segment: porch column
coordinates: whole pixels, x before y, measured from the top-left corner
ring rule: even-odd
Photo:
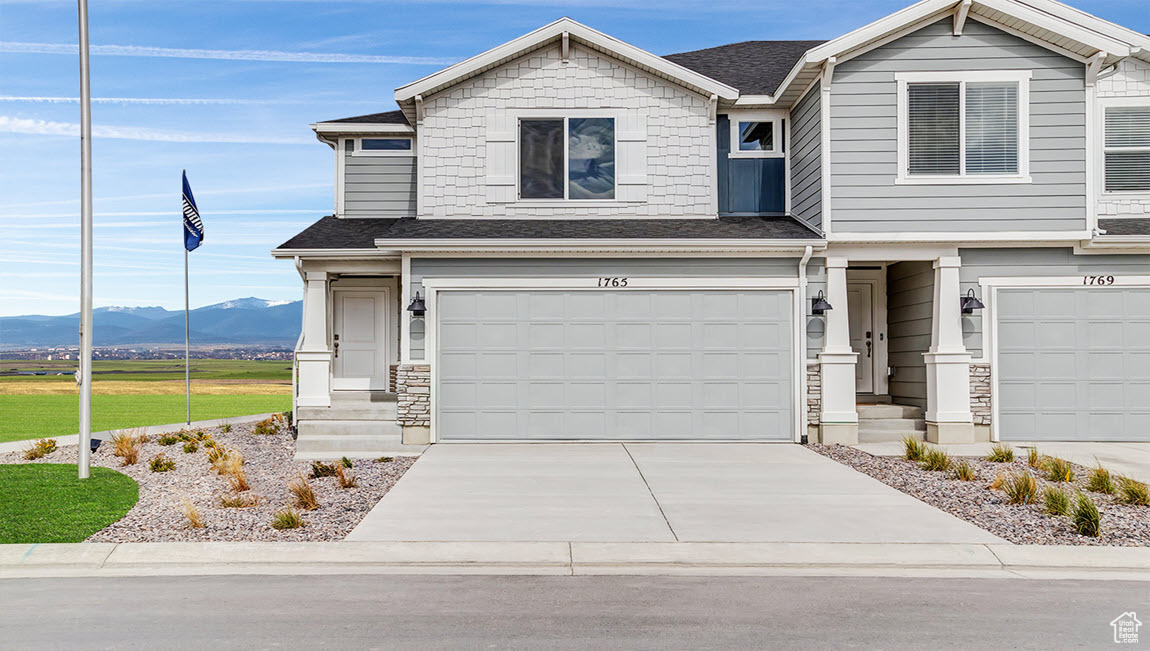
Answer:
[[[303,339],[296,356],[298,370],[297,407],[331,407],[330,384],[332,358],[332,351],[329,345],[328,328],[330,305],[329,307],[326,272],[307,271],[303,307]]]
[[[850,343],[846,272],[848,262],[847,258],[827,258],[826,264],[827,284],[827,299],[833,308],[825,313],[826,329],[824,348],[819,357],[821,367],[822,397],[820,421],[820,443],[856,444],[858,440],[858,418],[856,406],[855,368],[858,354],[852,350]]]
[[[935,261],[934,293],[932,315],[932,337],[930,351],[924,354],[927,379],[927,440],[936,443],[962,443],[974,441],[974,429],[970,403],[969,367],[971,358],[962,341],[960,271],[961,261],[958,256],[944,256]]]

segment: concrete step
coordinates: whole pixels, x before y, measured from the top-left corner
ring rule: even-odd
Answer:
[[[925,441],[925,431],[909,429],[897,430],[864,430],[860,428],[858,435],[860,443],[898,442],[903,440],[907,437],[915,438],[921,441]]]
[[[397,402],[397,394],[388,392],[356,391],[332,391],[330,395],[332,403],[357,403],[378,404],[391,403],[393,404]]]
[[[406,446],[402,444],[402,428],[393,422],[334,421],[303,421],[299,423],[299,432],[296,442],[295,460],[316,460],[337,459],[344,455],[350,458],[375,458],[382,456],[419,454],[425,446]]]
[[[331,407],[301,407],[297,409],[297,421],[320,421],[333,420],[356,421],[395,421],[397,417],[397,403],[393,402],[374,403],[360,402],[333,402]]]
[[[916,419],[906,418],[878,418],[862,419],[860,416],[859,427],[859,431],[904,430],[911,430],[926,431],[926,420],[921,418]]]
[[[856,407],[860,420],[887,419],[919,419],[923,417],[923,410],[918,407],[893,404],[889,405],[883,404],[875,404],[865,405],[861,404]]]

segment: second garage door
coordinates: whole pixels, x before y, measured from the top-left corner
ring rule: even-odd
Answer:
[[[437,431],[439,440],[793,440],[793,365],[792,292],[772,290],[722,291],[633,290],[621,291],[440,291],[437,296]]]
[[[1150,288],[1075,288],[1003,289],[997,292],[998,433],[1002,440],[1037,441],[1150,441]]]

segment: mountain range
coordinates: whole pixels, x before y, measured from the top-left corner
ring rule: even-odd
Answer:
[[[291,346],[295,344],[301,329],[302,301],[274,301],[249,297],[201,307],[190,311],[190,337],[192,345],[231,344],[257,344]],[[182,344],[184,340],[184,314],[182,310],[172,311],[156,306],[144,307],[104,307],[93,310],[94,345],[103,346],[146,344]],[[78,344],[79,313],[62,316],[33,315],[0,317],[0,348],[65,346]]]

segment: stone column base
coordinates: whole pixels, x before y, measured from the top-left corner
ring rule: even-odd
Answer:
[[[857,423],[824,423],[820,425],[819,438],[819,443],[826,445],[838,444],[845,445],[857,445],[859,441],[858,438],[858,427]]]
[[[426,445],[430,444],[430,426],[403,425],[402,428],[402,444],[407,445]]]
[[[971,443],[975,442],[975,431],[973,423],[937,423],[927,422],[926,441],[937,444],[948,444]]]

